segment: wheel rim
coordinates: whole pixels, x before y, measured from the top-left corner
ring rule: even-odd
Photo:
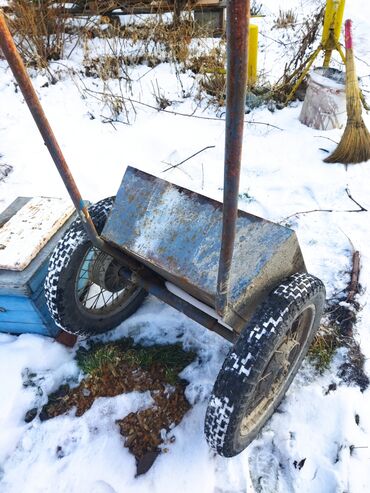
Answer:
[[[95,283],[91,279],[90,272],[93,265],[100,252],[97,248],[91,247],[86,252],[78,270],[75,281],[75,296],[76,302],[80,310],[86,313],[91,317],[95,317],[100,318],[105,315],[113,315],[121,311],[123,307],[129,304],[137,295],[141,288],[128,281],[121,283],[122,289],[114,291],[110,291]]]
[[[264,369],[253,394],[253,401],[247,407],[252,410],[243,418],[240,428],[240,434],[244,436],[248,435],[251,431],[260,425],[268,416],[274,402],[282,397],[283,390],[286,382],[295,370],[296,370],[304,344],[311,330],[315,317],[316,310],[314,305],[310,305],[297,315],[285,337],[275,350]]]

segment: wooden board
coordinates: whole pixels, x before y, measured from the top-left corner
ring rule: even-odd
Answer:
[[[10,219],[0,229],[0,269],[8,270],[21,271],[27,267],[49,240],[60,228],[74,212],[74,208],[70,200],[57,198],[35,197],[30,200]]]

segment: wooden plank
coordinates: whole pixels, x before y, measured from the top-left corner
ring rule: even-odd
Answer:
[[[21,271],[27,267],[32,260],[49,240],[60,228],[72,214],[74,209],[69,200],[56,198],[36,197],[27,202],[0,230],[0,269],[17,271]]]
[[[174,0],[165,2],[161,1],[143,0],[129,0],[124,3],[120,2],[114,3],[108,1],[102,2],[88,2],[70,7],[65,8],[61,13],[67,17],[84,15],[85,16],[100,15],[115,16],[141,14],[154,14],[170,12],[174,12],[175,6]],[[201,11],[209,8],[223,10],[226,6],[226,1],[222,0],[200,0],[194,2],[190,5],[185,3],[180,9],[182,11]]]
[[[42,287],[39,292],[34,296],[33,295],[32,301],[35,306],[36,307],[41,318],[45,324],[44,332],[43,333],[50,336],[55,337],[62,330],[58,327],[56,325],[50,314],[46,304],[45,293],[42,285]]]
[[[31,197],[19,197],[11,203],[0,215],[0,228],[7,222],[11,219],[11,217],[19,211],[25,204],[31,200]]]
[[[44,321],[36,310],[36,309],[32,301],[25,297],[0,297],[0,327],[10,323],[37,324],[44,325]]]
[[[8,311],[34,311],[35,308],[32,302],[28,297],[24,296],[0,296],[0,314],[6,313]]]
[[[49,335],[46,326],[41,323],[34,324],[17,322],[7,322],[3,324],[1,322],[0,327],[1,332],[6,333],[17,334],[30,333],[44,335]]]
[[[56,326],[49,313],[46,306],[44,290],[42,288],[36,298],[32,300],[24,296],[0,296],[0,332],[22,333],[27,332],[36,333],[54,337],[60,333],[60,329]]]
[[[32,296],[32,293],[38,292],[43,284],[46,273],[48,265],[49,258],[60,238],[65,234],[66,230],[76,218],[76,214],[73,214],[67,221],[48,242],[26,268],[22,271],[0,270],[0,294],[10,296]]]
[[[220,5],[222,4],[217,0],[198,0],[194,6],[194,10],[197,10],[197,7],[215,7],[224,8],[225,6],[224,4]]]
[[[50,256],[46,257],[41,265],[34,275],[29,281],[29,286],[33,294],[38,292],[42,288],[47,274],[49,261],[49,257]],[[1,281],[0,283],[0,288],[1,286]]]
[[[0,312],[0,327],[10,323],[20,323],[32,325],[37,324],[35,325],[40,325],[44,326],[44,322],[37,312],[35,311],[8,311],[4,313]]]

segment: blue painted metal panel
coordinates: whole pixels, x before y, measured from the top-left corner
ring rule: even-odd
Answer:
[[[214,307],[215,303],[221,239],[222,215],[222,204],[218,202],[133,168],[128,167],[117,195],[115,203],[102,234],[106,240],[115,244],[159,273],[164,277],[200,300]],[[223,319],[234,328],[240,327],[251,314],[263,297],[283,279],[296,272],[305,270],[303,258],[294,231],[239,210],[228,299],[229,303]]]

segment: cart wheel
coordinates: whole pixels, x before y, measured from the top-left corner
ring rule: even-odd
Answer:
[[[45,294],[48,308],[56,324],[64,330],[77,335],[93,335],[107,331],[114,328],[136,311],[143,301],[147,293],[140,287],[122,279],[118,274],[120,266],[109,256],[93,247],[85,232],[81,220],[77,219],[72,224],[57,245],[50,259],[48,272],[45,282]],[[113,204],[115,197],[110,197],[90,206],[89,212],[99,234],[101,233]]]
[[[218,376],[211,395],[205,418],[205,434],[210,447],[223,457],[232,457],[244,450],[256,436],[279,404],[298,370],[319,325],[325,299],[325,288],[320,280],[307,273],[293,275],[275,289],[256,312],[229,353]]]

